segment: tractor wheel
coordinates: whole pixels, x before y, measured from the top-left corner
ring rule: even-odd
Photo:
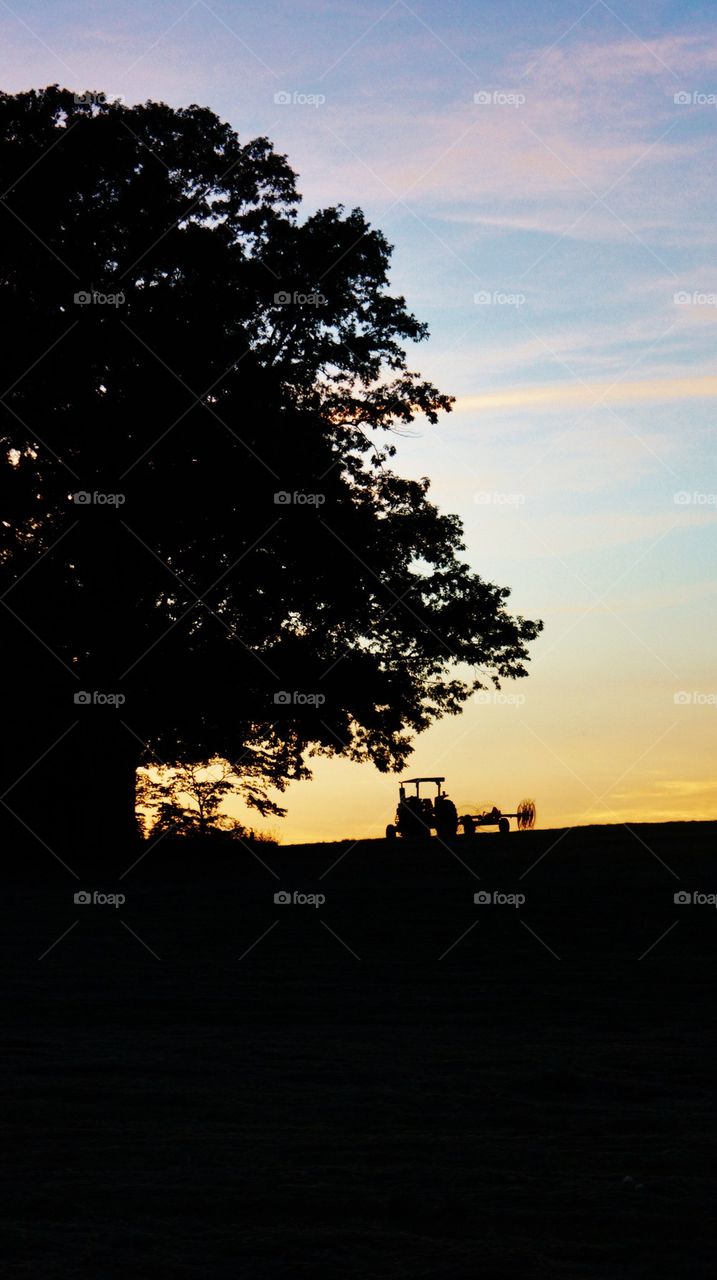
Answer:
[[[436,803],[436,815],[435,820],[436,834],[440,839],[449,840],[455,838],[458,828],[458,814],[454,803],[444,797]]]
[[[498,824],[499,833],[504,836],[508,835],[510,831],[510,824],[509,819],[505,817],[500,817]]]
[[[391,842],[395,841],[397,834],[397,830],[395,825],[388,824],[386,828],[385,834],[386,840]]]
[[[466,815],[459,819],[463,829],[464,836],[470,838],[474,838],[476,834],[474,819],[470,816]]]

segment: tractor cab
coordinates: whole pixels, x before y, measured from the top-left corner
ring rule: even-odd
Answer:
[[[458,819],[456,807],[442,788],[445,776],[431,776],[407,779],[399,787],[399,799],[394,823],[386,828],[386,838],[392,839],[399,834],[402,838],[413,839],[429,838],[433,829],[440,838],[454,838],[458,828]],[[425,784],[436,786],[435,796],[421,794],[421,787]],[[415,793],[406,794],[409,787],[415,787]]]

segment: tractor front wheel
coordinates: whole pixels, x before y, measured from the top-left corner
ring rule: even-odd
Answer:
[[[499,833],[504,836],[508,835],[510,830],[510,826],[509,819],[505,817],[501,817],[498,823]]]
[[[386,828],[385,834],[386,840],[391,842],[395,841],[397,834],[397,828],[393,825],[389,824]]]

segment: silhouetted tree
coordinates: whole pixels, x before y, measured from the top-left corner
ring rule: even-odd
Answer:
[[[153,836],[168,834],[177,836],[205,838],[211,835],[218,835],[257,838],[240,821],[225,813],[221,807],[228,798],[242,798],[242,780],[226,760],[210,760],[159,770],[139,769],[138,774],[137,801],[139,808],[147,814],[149,828]]]
[[[4,800],[43,839],[124,842],[135,834],[134,777],[148,745],[170,764],[223,756],[248,777],[248,802],[262,804],[266,785],[307,776],[306,753],[340,753],[387,770],[405,762],[413,735],[444,713],[456,713],[486,671],[494,678],[523,676],[526,647],[541,625],[506,613],[507,590],[484,582],[461,560],[461,523],[428,502],[428,481],[406,481],[390,471],[383,429],[449,408],[450,400],[407,368],[402,343],[423,339],[426,330],[386,288],[390,247],[359,211],[328,208],[298,222],[294,172],[263,137],[245,144],[208,109],[149,103],[131,108],[54,88],[0,98],[0,317],[3,327],[0,587],[5,613],[5,786],[26,773]]]

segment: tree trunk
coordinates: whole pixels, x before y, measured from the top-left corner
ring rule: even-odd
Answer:
[[[139,836],[135,813],[136,771],[139,760],[139,745],[121,723],[121,711],[116,707],[87,706],[79,709],[86,715],[78,717],[77,764],[69,780],[69,798],[80,856],[90,855],[93,864],[116,868],[118,873],[134,859]]]

